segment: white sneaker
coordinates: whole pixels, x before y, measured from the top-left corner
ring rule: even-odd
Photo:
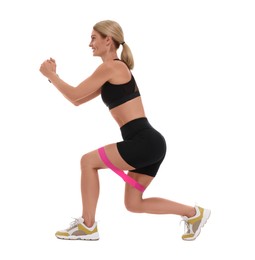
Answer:
[[[60,239],[71,240],[99,240],[99,235],[97,227],[97,225],[96,221],[92,227],[88,227],[84,224],[84,220],[81,216],[81,218],[75,219],[71,224],[70,222],[70,227],[66,229],[61,231],[57,231],[55,234],[56,237]]]
[[[195,206],[196,211],[196,215],[194,217],[188,218],[184,216],[182,218],[184,219],[181,221],[184,221],[186,226],[186,231],[184,235],[183,233],[182,239],[188,241],[195,240],[200,233],[201,229],[207,221],[209,219],[211,212],[209,209],[205,209],[197,206]]]

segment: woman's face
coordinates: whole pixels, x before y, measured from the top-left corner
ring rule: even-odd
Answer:
[[[93,52],[93,56],[98,56],[102,57],[107,51],[107,37],[103,38],[97,31],[93,30],[91,36],[91,40],[89,46],[90,47],[91,47]]]

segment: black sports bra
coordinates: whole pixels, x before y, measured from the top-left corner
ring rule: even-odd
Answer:
[[[101,89],[101,95],[102,99],[105,104],[110,110],[122,104],[139,96],[140,96],[140,93],[135,80],[131,72],[131,79],[129,82],[122,84],[113,84],[109,82],[104,83]]]

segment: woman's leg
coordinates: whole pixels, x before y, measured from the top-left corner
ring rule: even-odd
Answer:
[[[99,185],[98,170],[99,168],[103,168],[103,164],[101,163],[99,157],[98,159],[97,151],[93,151],[89,153],[82,156],[81,161],[81,190],[83,210],[82,211],[82,216],[87,227],[91,227],[95,222],[95,216],[97,203],[99,195]]]
[[[96,210],[99,194],[99,185],[98,170],[107,168],[101,159],[97,150],[91,152],[84,155],[81,159],[81,186],[82,204],[83,208],[82,212],[82,216],[87,227],[91,227],[95,222],[95,218]],[[117,168],[125,170],[132,170],[133,168],[125,162],[119,154],[116,144],[111,144],[106,146],[105,147],[105,151],[109,159]]]
[[[195,208],[190,206],[179,203],[169,200],[161,198],[156,197],[148,198],[143,198],[143,194],[126,183],[125,194],[125,205],[128,210],[132,212],[141,213],[164,214],[174,214],[182,216],[190,217],[195,216],[196,212]],[[153,179],[153,177],[143,174],[135,173],[130,171],[128,175],[134,179],[146,188],[147,188]]]

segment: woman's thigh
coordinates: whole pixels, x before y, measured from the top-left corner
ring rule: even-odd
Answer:
[[[124,161],[124,160],[119,153],[116,144],[110,144],[105,146],[104,145],[105,152],[108,158],[113,165],[118,168],[122,170],[133,170],[134,168]],[[94,150],[82,156],[81,163],[85,167],[89,167],[99,169],[104,169],[108,168],[104,163],[101,158],[99,154],[98,150]]]
[[[125,161],[121,156],[118,150],[117,145],[118,144],[109,144],[104,147],[106,154],[111,163],[116,167],[120,169],[125,171],[126,170],[133,170],[134,168]]]

